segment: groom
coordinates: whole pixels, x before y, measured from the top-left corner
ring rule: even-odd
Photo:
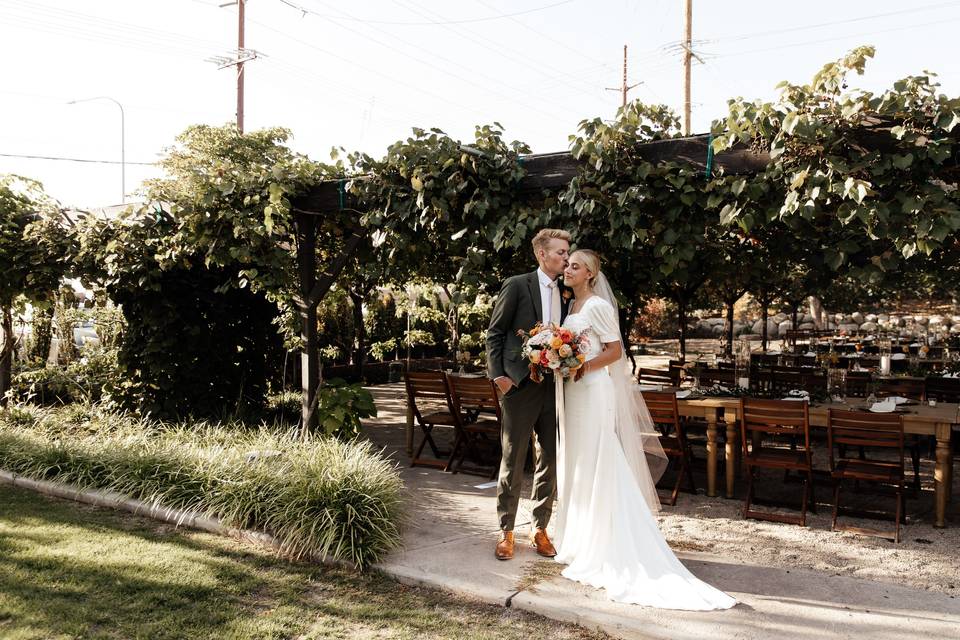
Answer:
[[[565,316],[567,305],[558,279],[568,264],[570,233],[559,229],[541,229],[532,240],[533,248],[539,267],[536,271],[507,279],[495,303],[486,338],[487,373],[502,392],[502,455],[497,488],[497,507],[501,534],[495,551],[497,559],[508,560],[514,556],[514,526],[520,495],[524,463],[532,432],[536,434],[541,454],[536,459],[533,493],[533,544],[540,555],[553,558],[556,552],[546,533],[556,489],[556,442],[555,387],[551,380],[535,383],[529,379],[528,361],[521,355],[522,340],[517,334],[518,330],[528,331],[539,322],[561,323]]]

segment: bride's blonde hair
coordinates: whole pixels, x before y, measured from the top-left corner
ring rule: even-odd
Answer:
[[[582,261],[585,265],[592,275],[588,280],[588,284],[591,289],[595,287],[600,271],[600,257],[595,251],[588,249],[578,249],[569,257],[577,256],[581,256]]]

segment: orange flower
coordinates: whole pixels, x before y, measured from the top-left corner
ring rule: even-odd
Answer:
[[[535,364],[540,360],[541,354],[540,350],[532,350],[529,355],[529,359],[531,363]]]
[[[531,337],[536,335],[542,330],[540,329],[539,325],[534,327],[534,328],[530,330],[529,334]]]
[[[575,357],[582,363],[586,360],[586,356],[583,354],[579,354]]]
[[[562,338],[558,336],[554,336],[550,341],[549,346],[554,349],[558,349],[563,346],[564,342]]]
[[[572,341],[573,335],[571,331],[567,329],[561,329],[558,333],[559,336],[563,341],[568,343]]]

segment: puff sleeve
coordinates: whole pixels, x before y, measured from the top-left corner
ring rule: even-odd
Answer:
[[[598,298],[589,305],[588,314],[589,323],[599,338],[601,343],[606,343],[617,342],[621,340],[618,321],[615,315],[615,310],[606,300]]]

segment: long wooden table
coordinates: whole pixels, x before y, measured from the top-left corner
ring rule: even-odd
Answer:
[[[678,400],[680,415],[705,419],[707,427],[707,495],[713,497],[717,495],[717,463],[719,454],[718,434],[724,428],[726,437],[725,447],[726,497],[733,498],[738,457],[739,431],[738,415],[740,402],[738,398],[692,397]],[[949,503],[953,469],[951,443],[951,425],[960,423],[960,405],[952,403],[939,403],[934,407],[924,404],[906,407],[907,413],[903,414],[905,434],[931,435],[936,438],[936,458],[934,475],[936,512],[934,526],[945,527],[946,508]],[[861,399],[849,399],[845,402],[834,402],[811,405],[809,411],[811,427],[826,428],[829,407],[861,409],[867,404]]]

